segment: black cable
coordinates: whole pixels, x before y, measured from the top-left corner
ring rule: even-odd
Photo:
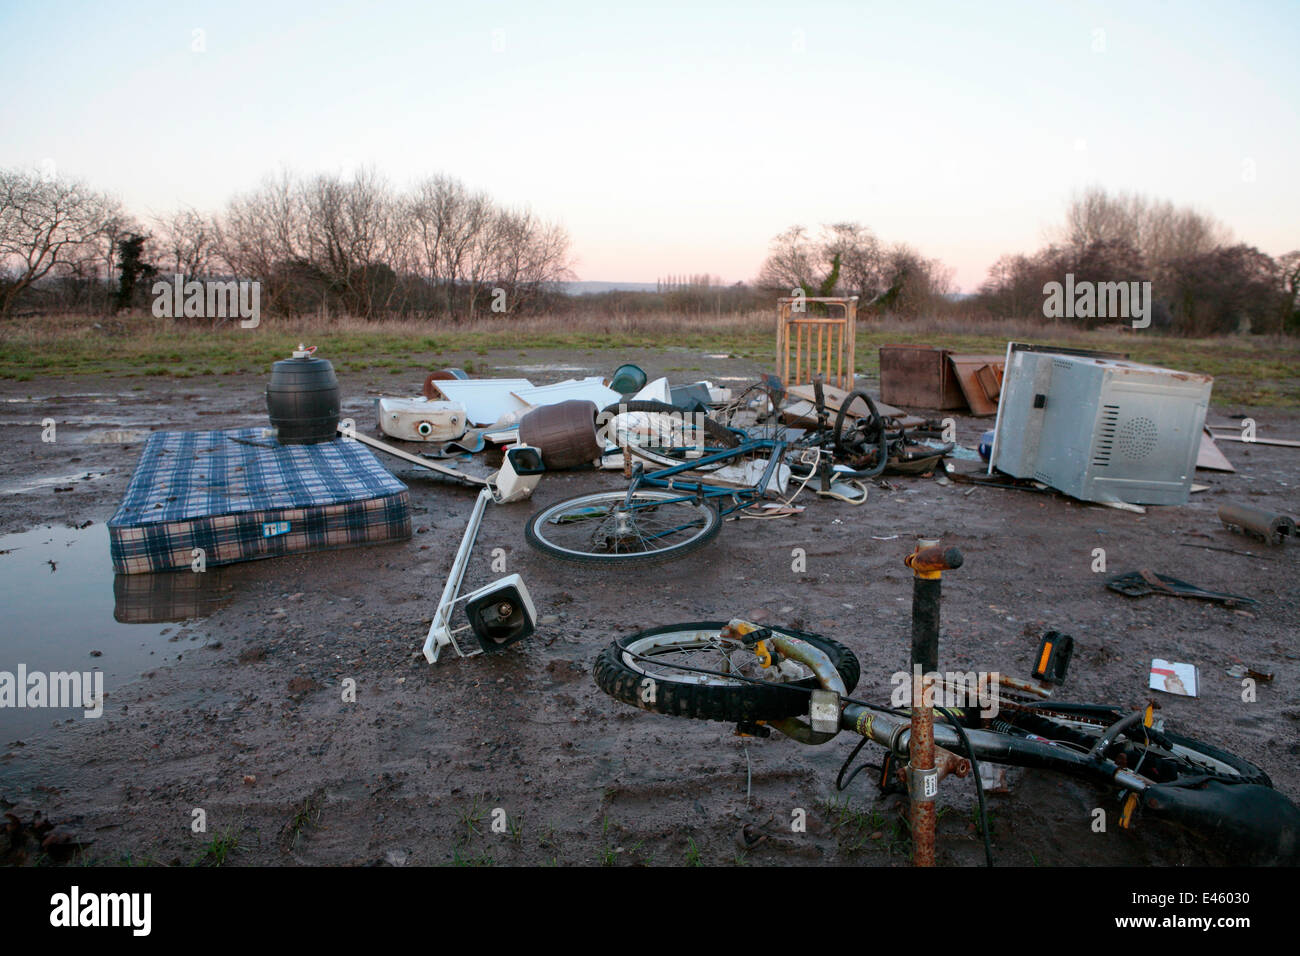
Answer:
[[[847,780],[843,779],[845,772],[870,738],[863,737],[848,756],[842,765],[836,778],[836,789],[841,792],[846,790],[858,773],[862,770],[869,767],[879,771],[880,767],[865,762],[854,769]]]
[[[956,730],[965,748],[972,767],[972,771],[975,781],[980,817],[981,830],[985,849],[986,865],[991,869],[994,865],[990,839],[986,806],[983,786],[979,770],[979,763],[964,727],[955,717],[952,712],[945,708],[934,708],[939,712],[943,714]]]

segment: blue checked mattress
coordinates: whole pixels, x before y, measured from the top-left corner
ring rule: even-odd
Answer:
[[[193,567],[201,548],[203,561],[210,566],[305,552],[344,548],[409,538],[412,531],[408,488],[388,471],[361,442],[340,440],[310,445],[281,446],[266,428],[221,431],[153,433],[147,442],[122,504],[109,522],[112,561],[116,572],[131,574]]]

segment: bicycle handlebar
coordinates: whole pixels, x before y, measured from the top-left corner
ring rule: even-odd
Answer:
[[[918,572],[938,572],[960,568],[964,562],[964,557],[959,549],[955,547],[945,549],[940,546],[936,545],[913,552],[904,559],[907,566]]]

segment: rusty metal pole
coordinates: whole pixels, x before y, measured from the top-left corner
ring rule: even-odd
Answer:
[[[941,585],[942,571],[960,567],[964,559],[957,548],[940,549],[938,539],[920,538],[914,552],[905,558],[905,564],[914,571],[912,642],[912,697],[907,778],[911,810],[911,833],[913,844],[913,865],[929,867],[934,865],[935,803],[940,775],[936,767],[932,703],[925,698],[923,675],[937,671]]]

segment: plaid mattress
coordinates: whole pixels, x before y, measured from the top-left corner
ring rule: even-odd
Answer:
[[[207,566],[320,550],[333,549],[410,538],[411,524],[408,488],[384,468],[371,451],[359,442],[338,440],[310,445],[281,446],[266,428],[251,428],[226,431],[154,433],[148,440],[123,501],[109,523],[112,561],[116,572],[129,574],[191,567],[194,548],[203,548]]]

